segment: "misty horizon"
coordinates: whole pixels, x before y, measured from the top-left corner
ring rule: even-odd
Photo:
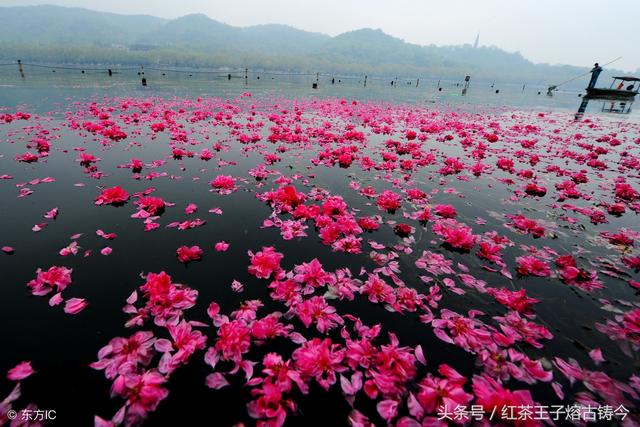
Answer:
[[[407,43],[423,46],[442,46],[473,45],[479,34],[479,46],[497,47],[508,52],[517,52],[535,64],[566,65],[589,67],[596,61],[603,64],[621,56],[611,67],[630,73],[638,72],[640,65],[637,59],[640,55],[640,48],[635,42],[633,20],[640,10],[640,5],[630,2],[622,2],[618,8],[603,8],[594,2],[581,2],[578,8],[567,9],[566,3],[557,7],[565,14],[557,12],[540,17],[539,12],[547,2],[543,2],[533,10],[527,5],[497,7],[485,6],[476,11],[477,5],[468,5],[458,11],[452,11],[442,4],[414,5],[410,8],[403,8],[404,1],[387,7],[377,1],[366,4],[357,1],[340,4],[332,0],[305,11],[300,10],[300,5],[287,1],[270,2],[267,8],[259,2],[247,2],[216,7],[221,2],[205,2],[188,0],[176,6],[163,1],[146,4],[115,1],[106,6],[91,0],[66,0],[42,2],[0,0],[0,6],[55,5],[125,15],[146,15],[170,20],[196,14],[204,15],[213,20],[240,28],[264,25],[284,25],[309,32],[334,36],[365,28],[378,29]],[[606,27],[611,21],[615,26],[615,32]],[[553,25],[559,19],[564,22],[562,26]],[[504,3],[500,0],[495,0],[490,3]],[[353,8],[359,3],[361,8]],[[545,39],[553,40],[546,44]]]

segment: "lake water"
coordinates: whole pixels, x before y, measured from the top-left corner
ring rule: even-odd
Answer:
[[[638,309],[638,272],[622,260],[637,258],[639,197],[630,191],[620,195],[615,184],[624,182],[639,192],[640,128],[637,115],[601,114],[602,102],[592,102],[583,121],[573,121],[580,99],[577,92],[561,92],[546,98],[544,88],[472,83],[466,97],[454,82],[421,81],[418,87],[372,80],[366,88],[353,79],[332,85],[325,76],[318,90],[310,89],[315,77],[253,76],[246,86],[242,78],[176,75],[147,71],[148,87],[142,87],[135,72],[113,75],[28,69],[23,81],[12,67],[0,67],[0,116],[11,113],[13,121],[0,124],[0,174],[13,178],[0,180],[0,246],[12,246],[14,253],[0,255],[3,351],[0,356],[0,400],[10,392],[14,384],[3,373],[23,361],[30,361],[36,372],[21,382],[22,397],[12,405],[16,411],[31,403],[57,412],[53,426],[92,425],[94,414],[109,420],[127,400],[121,396],[110,397],[111,379],[88,365],[98,360],[98,351],[115,337],[128,337],[137,330],[152,331],[157,338],[171,338],[166,328],[147,318],[143,326],[124,327],[132,315],[123,313],[127,298],[138,288],[138,309],[147,301],[139,289],[147,273],[165,271],[177,282],[198,291],[197,303],[183,314],[207,339],[207,344],[165,376],[168,394],[150,414],[143,425],[252,425],[256,421],[246,410],[260,384],[245,385],[244,371],[232,374],[233,360],[222,360],[214,369],[203,361],[206,350],[221,340],[206,311],[213,300],[228,317],[246,301],[261,300],[258,319],[272,313],[287,313],[279,320],[307,339],[328,337],[343,348],[350,347],[338,326],[323,331],[314,320],[308,328],[295,308],[271,297],[270,280],[251,274],[249,253],[271,245],[282,254],[282,275],[317,257],[327,273],[348,267],[357,285],[354,300],[336,298],[326,285],[299,292],[303,300],[322,295],[335,308],[351,337],[355,337],[351,314],[367,325],[382,325],[370,366],[337,363],[337,370],[348,378],[357,371],[370,381],[381,372],[389,333],[394,333],[414,367],[391,392],[378,385],[377,397],[358,390],[352,405],[377,425],[384,425],[379,401],[398,401],[398,417],[422,418],[408,409],[408,397],[425,391],[424,379],[445,376],[438,368],[446,363],[467,379],[463,390],[476,396],[466,404],[482,404],[481,376],[499,380],[505,389],[530,391],[533,401],[511,399],[511,404],[623,406],[637,414],[640,331],[632,316]],[[286,425],[347,425],[351,407],[340,387],[340,374],[327,392],[315,377],[302,374],[310,392],[303,394],[295,386],[286,393],[298,407],[287,411]],[[326,211],[327,218],[300,220],[308,236],[284,239],[280,227],[264,227],[265,221],[297,219],[256,197],[289,184],[307,197],[303,204],[320,206],[339,195],[347,207]],[[32,296],[26,284],[52,265],[72,268],[72,282],[61,296],[86,299],[88,306],[77,314],[66,314],[62,305],[49,306],[49,296]],[[377,219],[379,230],[352,234],[361,240],[361,253],[347,253],[321,240],[324,223],[367,216]],[[241,360],[255,362],[253,377],[265,379],[263,355],[276,351],[287,361],[303,345],[298,338],[252,339]],[[388,283],[396,299],[407,287],[425,296],[423,308],[376,302],[360,285],[375,272]],[[553,338],[537,338],[539,346],[518,337],[506,344],[498,335],[504,332],[507,312],[547,329]],[[154,220],[159,228],[145,232],[143,218],[134,218],[141,191],[173,204]],[[556,257],[573,254],[582,274],[594,273],[602,287],[564,279]],[[455,337],[456,330],[439,327],[428,318],[445,319],[449,310],[462,315],[480,334],[461,329],[455,343],[448,343],[441,333]],[[469,251],[447,242],[438,228],[459,228],[461,223],[471,228],[476,240]],[[551,273],[542,277],[517,273],[518,257],[531,256],[548,264]],[[94,204],[103,189],[121,185],[131,196],[123,206]],[[436,274],[419,265],[424,250],[439,254],[451,262],[451,271]],[[488,289],[526,290],[530,308],[503,301]],[[376,206],[377,197],[386,190],[401,195],[401,207],[392,213]],[[203,259],[184,264],[175,257],[181,245],[202,247]],[[491,262],[476,255],[482,242],[500,245],[500,262]],[[540,237],[517,227],[512,217],[521,214],[545,229]],[[236,189],[227,195],[208,184],[218,175],[233,176]],[[529,378],[521,358],[523,354],[554,378]],[[217,390],[206,386],[205,377],[214,372],[223,373],[230,385]],[[436,212],[436,205],[453,205],[456,220],[442,219]],[[561,362],[574,359],[580,367],[578,377],[571,379]],[[523,190],[531,182],[546,188],[545,196],[532,196]],[[448,160],[458,158],[464,166],[451,174],[442,170]],[[207,223],[184,230],[171,225],[198,218]],[[393,232],[396,222],[412,226],[408,238]],[[250,172],[260,165],[270,172],[265,180],[256,180]],[[125,139],[112,138],[104,131],[115,125],[127,135]],[[141,370],[160,369],[161,350]],[[622,233],[633,241],[623,244],[600,233]],[[51,145],[48,157],[34,148],[39,138]],[[40,156],[36,162],[19,162],[15,159],[28,151]],[[83,167],[77,159],[83,152],[100,159]],[[138,175],[127,166],[134,157],[145,163]],[[340,166],[338,157],[351,149],[353,164]],[[77,242],[77,255],[60,256],[60,250]],[[432,218],[426,223],[414,219],[426,206]],[[214,251],[215,242],[229,242],[228,251]],[[111,241],[95,234],[98,229],[118,236]],[[622,206],[623,214],[606,213],[613,203]],[[409,189],[420,189],[427,198],[408,196]],[[56,206],[60,210],[56,219],[42,217]],[[206,147],[214,155],[208,162],[199,157]],[[17,110],[32,114],[26,121],[14,116]],[[471,167],[479,163],[487,166],[475,176]],[[415,142],[414,153],[397,148]],[[245,286],[241,292],[231,286],[235,279]],[[184,213],[191,202],[199,208],[193,213]],[[427,365],[421,364],[417,345],[425,355]],[[151,130],[156,123],[166,123],[165,130]],[[370,186],[374,190],[369,198],[360,190]],[[582,170],[587,182],[573,176]],[[100,253],[107,246],[114,251],[106,256]],[[49,176],[55,182],[34,182]],[[603,363],[592,351],[602,351]]]
[[[577,111],[581,100],[579,96],[582,91],[561,89],[555,92],[553,97],[545,96],[548,84],[518,84],[494,82],[477,82],[472,79],[466,95],[462,96],[464,82],[447,79],[423,79],[416,84],[416,79],[398,79],[394,87],[390,85],[391,79],[369,77],[366,88],[362,77],[333,77],[325,75],[319,76],[319,90],[312,90],[316,78],[314,74],[302,76],[250,72],[245,83],[243,72],[232,72],[232,79],[228,81],[225,73],[214,74],[182,71],[178,72],[145,70],[148,87],[142,87],[137,70],[125,69],[115,72],[111,77],[103,70],[87,69],[84,74],[78,69],[54,69],[24,65],[25,79],[21,79],[15,64],[0,66],[0,81],[2,92],[3,105],[17,105],[24,102],[35,108],[50,108],[63,99],[85,99],[92,96],[157,95],[165,97],[176,96],[219,96],[234,97],[249,89],[253,94],[280,95],[291,98],[306,97],[329,97],[380,100],[434,106],[438,108],[444,106],[467,109],[482,106],[572,111]],[[611,102],[590,101],[586,113],[598,113],[610,107]],[[630,116],[612,114],[612,116],[628,117],[637,120],[637,112],[633,110]]]

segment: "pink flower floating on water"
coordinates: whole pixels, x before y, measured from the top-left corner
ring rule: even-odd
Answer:
[[[29,163],[37,162],[39,158],[37,155],[29,152],[26,152],[26,153],[19,155],[16,156],[16,160],[20,162]]]
[[[146,217],[154,215],[160,215],[164,210],[166,205],[164,200],[160,197],[146,196],[141,196],[135,203],[143,213],[140,217]]]
[[[28,283],[28,287],[30,288],[33,295],[42,296],[54,291],[59,293],[65,290],[72,281],[71,276],[72,270],[65,267],[52,266],[48,270],[44,271],[39,268],[36,273],[36,278],[32,280]]]
[[[378,196],[376,202],[379,208],[388,212],[391,213],[395,212],[401,205],[400,196],[396,194],[391,191],[385,190]]]
[[[532,256],[521,256],[516,259],[518,273],[524,276],[529,276],[529,275],[542,277],[546,277],[550,275],[551,271],[549,265],[544,261]]]
[[[211,185],[216,189],[223,193],[227,194],[235,190],[236,186],[235,180],[232,176],[224,175],[219,175],[211,181]]]
[[[274,273],[278,273],[280,270],[280,262],[283,258],[283,254],[276,252],[274,247],[263,247],[262,250],[254,254],[253,252],[249,251],[248,254],[251,259],[251,263],[248,269],[249,273],[257,277],[257,278],[266,279],[270,278]]]
[[[456,220],[450,220],[447,222],[444,221],[434,224],[432,228],[435,233],[441,236],[444,241],[453,248],[465,251],[471,251],[477,240],[477,236],[474,235],[471,228],[455,221]]]
[[[195,245],[190,247],[184,246],[179,247],[176,251],[178,259],[181,263],[187,264],[192,261],[196,261],[202,259],[203,251],[199,246]]]
[[[113,187],[104,189],[101,193],[99,197],[95,201],[95,205],[101,205],[110,204],[116,206],[122,205],[129,199],[129,195],[124,189],[119,186],[115,186]]]

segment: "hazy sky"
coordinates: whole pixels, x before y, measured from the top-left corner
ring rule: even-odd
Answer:
[[[535,62],[564,63],[589,67],[595,60],[603,64],[619,56],[624,57],[611,66],[633,72],[640,67],[640,0],[437,0],[320,0],[316,1],[288,0],[77,0],[20,1],[0,0],[1,6],[30,5],[43,3],[79,7],[125,14],[147,14],[168,18],[173,18],[192,13],[203,13],[217,20],[238,26],[272,23],[287,24],[301,29],[326,33],[332,35],[364,27],[380,28],[387,33],[413,43],[442,45],[472,43],[480,31],[480,45],[494,45],[509,51],[519,51],[527,58]]]

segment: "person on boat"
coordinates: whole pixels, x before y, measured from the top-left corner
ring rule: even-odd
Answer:
[[[634,88],[634,84],[629,84],[631,85],[627,86],[626,90],[628,91],[632,91]]]
[[[621,81],[616,88],[617,90],[621,90],[624,86],[624,82],[622,81]]]
[[[598,63],[594,63],[594,67],[591,71],[592,77],[591,75],[591,79],[587,88],[590,89],[590,88],[594,88],[599,75],[602,71],[603,70],[601,66],[600,67]]]

